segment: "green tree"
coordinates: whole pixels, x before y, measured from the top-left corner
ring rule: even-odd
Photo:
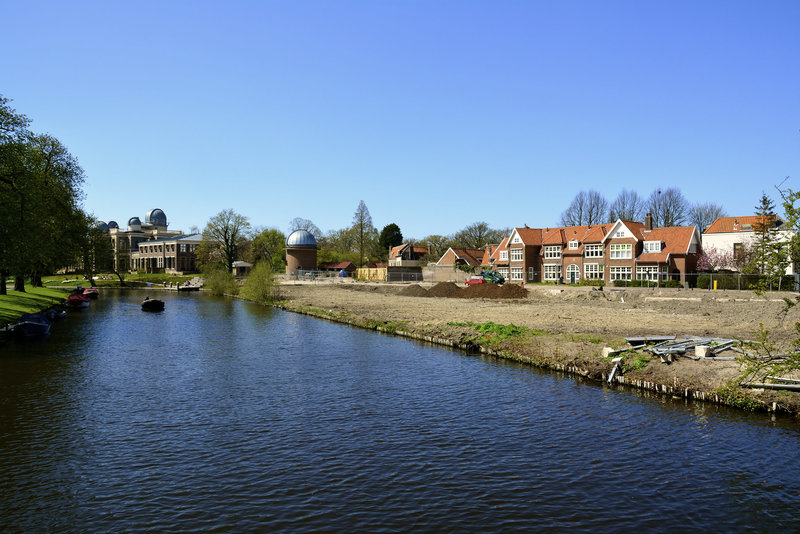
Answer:
[[[259,232],[253,239],[251,243],[251,257],[254,263],[264,262],[269,266],[272,271],[277,272],[284,270],[285,264],[284,260],[285,256],[285,252],[286,236],[278,230],[273,228],[268,228]]]
[[[114,270],[113,266],[114,262],[112,244],[107,232],[97,227],[97,220],[92,216],[83,216],[83,227],[79,235],[79,247],[81,251],[81,263],[83,267],[84,276],[88,279],[91,285],[94,286],[94,275],[99,272],[106,272]]]
[[[239,214],[230,209],[225,209],[210,219],[202,233],[201,253],[204,257],[204,263],[208,264],[219,260],[228,272],[232,272],[232,265],[239,258],[242,251],[241,247],[245,244],[242,240],[247,234],[251,226],[247,217]]]
[[[384,260],[387,258],[390,249],[403,243],[403,237],[400,229],[398,225],[394,223],[390,223],[381,230],[378,242],[382,252],[381,259]]]
[[[775,230],[777,221],[773,202],[764,192],[756,209],[756,221],[753,225],[754,237],[752,248],[753,258],[744,271],[761,275],[759,279],[758,288],[762,291],[767,289],[771,286],[778,287],[780,278],[785,271],[788,261],[787,248],[789,248],[785,242],[779,241]]]

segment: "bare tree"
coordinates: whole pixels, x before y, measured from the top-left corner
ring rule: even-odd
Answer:
[[[631,191],[623,189],[610,207],[608,221],[613,222],[619,219],[630,221],[639,221],[643,218],[643,214],[645,207],[645,200],[635,191]]]
[[[686,223],[689,217],[690,207],[689,203],[678,188],[673,188],[661,189],[659,188],[652,192],[647,202],[647,210],[652,215],[654,227],[669,227],[682,225]]]
[[[458,232],[454,236],[454,240],[459,247],[468,248],[479,248],[490,242],[493,232],[487,223],[483,221],[479,221],[471,224]]]
[[[323,236],[321,231],[311,220],[297,217],[290,221],[289,226],[289,234],[297,230],[303,230],[307,231],[313,235],[318,242]]]
[[[580,191],[575,197],[568,208],[562,213],[560,223],[563,226],[579,226],[584,225],[599,224],[606,221],[609,210],[608,202],[602,194],[594,190],[587,191]]]
[[[697,226],[700,233],[704,232],[717,218],[726,216],[727,214],[721,205],[709,202],[704,203],[698,203],[693,205],[690,210],[690,224]]]
[[[360,268],[364,265],[365,252],[371,248],[370,239],[377,236],[377,232],[373,225],[370,213],[363,200],[361,200],[353,217],[353,224],[352,228],[359,254],[358,264]]]

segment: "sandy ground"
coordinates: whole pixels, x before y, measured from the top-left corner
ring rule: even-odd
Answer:
[[[793,338],[794,322],[800,320],[800,306],[792,309],[783,320],[780,313],[784,306],[783,297],[794,298],[791,293],[771,293],[758,296],[752,292],[726,291],[715,292],[672,289],[655,289],[633,288],[624,290],[608,289],[601,291],[586,287],[529,286],[526,299],[471,299],[401,296],[408,291],[409,284],[338,283],[285,284],[280,287],[283,296],[303,305],[343,311],[383,321],[406,321],[421,327],[445,328],[448,322],[482,322],[511,323],[556,333],[587,333],[619,338],[652,335],[690,335],[742,339],[756,339],[761,322],[781,345],[785,345]]]

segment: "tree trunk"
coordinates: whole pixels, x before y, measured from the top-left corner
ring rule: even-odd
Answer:
[[[0,270],[0,295],[7,295],[7,293],[6,280],[8,276],[8,272],[4,270]]]
[[[24,276],[20,276],[18,275],[16,276],[15,277],[14,286],[14,290],[17,291],[21,292],[25,292]]]
[[[36,271],[31,277],[31,285],[34,287],[43,287],[42,278],[40,273]]]

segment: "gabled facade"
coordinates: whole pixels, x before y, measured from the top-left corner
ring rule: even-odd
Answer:
[[[489,245],[490,249],[488,254],[484,253],[481,265],[482,268],[488,270],[495,270],[501,274],[504,278],[508,279],[509,275],[509,254],[508,247],[509,237],[505,237],[499,245]]]
[[[415,267],[419,266],[419,261],[422,256],[428,254],[429,250],[427,247],[414,246],[414,244],[410,242],[391,248],[389,254],[388,263],[389,267]]]
[[[458,265],[468,265],[480,268],[484,254],[484,249],[474,249],[454,248],[450,247],[443,255],[436,264],[437,266]]]

